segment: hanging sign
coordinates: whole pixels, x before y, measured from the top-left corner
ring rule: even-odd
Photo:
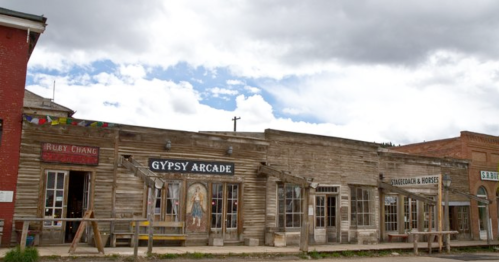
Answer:
[[[439,175],[434,175],[430,176],[424,176],[407,178],[403,178],[391,179],[391,185],[396,186],[406,186],[431,185],[438,184],[439,182]]]
[[[41,158],[43,162],[60,163],[76,164],[87,165],[98,165],[99,161],[99,148],[97,147],[83,146],[64,144],[46,143],[42,143],[42,147]]]
[[[234,175],[234,163],[226,162],[198,161],[190,160],[168,159],[160,159],[151,158],[149,161],[149,169],[154,172],[173,173],[187,173],[206,174],[229,175]]]
[[[499,181],[499,177],[498,172],[488,171],[481,171],[481,180],[490,181]]]

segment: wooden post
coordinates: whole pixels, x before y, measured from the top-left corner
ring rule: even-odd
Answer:
[[[444,230],[446,231],[450,231],[449,220],[449,208],[450,210],[449,203],[449,192],[448,187],[445,187],[445,192],[444,196],[445,200],[445,213],[444,211],[445,226]],[[450,234],[444,234],[445,242],[446,253],[450,253]]]
[[[490,220],[489,209],[489,204],[486,204],[486,214],[484,223],[486,231],[487,240],[487,244],[490,245],[491,236],[490,233],[490,228],[488,227],[492,226],[489,224]]]
[[[383,189],[381,189],[379,190],[380,194],[380,238],[381,242],[383,242],[385,241],[384,237],[386,229],[385,226],[385,194]]]
[[[437,211],[437,231],[442,231],[442,176],[441,174],[439,175],[438,192]],[[439,252],[442,252],[442,234],[438,234],[438,240]]]
[[[134,261],[137,261],[138,257],[138,253],[139,237],[139,223],[141,223],[137,221],[136,223],[135,221],[135,226],[133,242],[134,246]]]
[[[154,208],[154,204],[156,196],[156,189],[152,187],[154,186],[154,185],[149,188],[148,193],[148,219],[149,223],[148,232],[149,236],[148,237],[148,248],[147,253],[149,256],[152,255],[153,243],[153,237],[154,233],[153,230],[154,230],[153,226]]]
[[[21,251],[25,251],[24,250],[26,246],[26,241],[29,228],[29,221],[24,221],[23,223],[22,234],[21,232],[20,249]]]
[[[432,210],[434,206],[430,205],[429,205],[428,209],[429,217],[429,221],[428,232],[432,232]],[[430,255],[432,251],[433,234],[429,234],[428,237],[428,251]]]
[[[308,185],[304,187],[304,193],[302,205],[303,212],[302,215],[302,225],[300,237],[300,250],[303,252],[308,252],[309,241],[309,215],[308,211],[309,203],[309,194],[310,188]]]
[[[418,255],[418,237],[417,235],[413,235],[414,250],[414,254],[417,255]]]

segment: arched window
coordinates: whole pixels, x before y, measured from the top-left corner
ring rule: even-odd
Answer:
[[[483,198],[487,198],[487,193],[486,189],[483,186],[479,187],[479,188],[477,192],[477,196]]]

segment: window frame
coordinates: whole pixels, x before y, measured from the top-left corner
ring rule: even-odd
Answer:
[[[365,228],[372,229],[376,228],[376,216],[375,199],[376,197],[374,187],[369,186],[357,185],[350,185],[350,228]],[[358,200],[357,197],[359,191],[361,192],[362,200]],[[362,223],[359,223],[358,215],[362,215]],[[369,222],[368,224],[364,223],[365,216],[367,216]],[[362,212],[358,212],[359,204],[361,204]],[[367,195],[367,199],[363,198]],[[367,213],[365,210],[367,206]]]
[[[302,225],[302,220],[303,212],[302,208],[303,204],[303,197],[304,189],[297,185],[289,183],[277,183],[277,219],[276,223],[278,228],[281,230],[299,230]],[[288,196],[288,188],[291,193],[291,197]],[[299,197],[296,193],[299,187]],[[290,206],[291,210],[289,212],[287,206]],[[292,226],[287,226],[290,222]],[[288,221],[291,217],[291,222]]]

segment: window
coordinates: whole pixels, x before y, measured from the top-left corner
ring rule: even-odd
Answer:
[[[374,194],[372,188],[364,187],[351,187],[351,225],[360,227],[367,226],[374,226]]]
[[[424,228],[426,231],[429,227],[429,215],[430,207],[431,207],[432,223],[432,229],[435,229],[436,227],[435,222],[437,218],[436,207],[432,205],[432,206],[428,205],[430,204],[425,203],[424,206]],[[433,199],[433,197],[429,197],[427,198]]]
[[[302,191],[301,187],[295,185],[289,184],[278,184],[278,226],[281,228],[297,228],[301,227],[302,207]]]
[[[385,197],[385,227],[386,231],[397,231],[397,213],[398,197],[396,196],[392,196],[388,195],[386,196]]]
[[[325,226],[325,221],[326,217],[325,214],[325,196],[317,196],[316,199],[316,227],[319,228],[324,228]]]
[[[179,198],[180,194],[180,182],[176,181],[168,181],[162,189],[158,189],[155,198],[154,219],[157,221],[180,221],[179,213],[180,209],[179,206],[180,202]]]
[[[44,218],[63,218],[64,189],[67,172],[63,171],[48,171],[47,174],[45,197],[45,207]],[[43,225],[47,226],[62,227],[62,221],[46,221]]]
[[[457,207],[458,219],[458,226],[459,232],[469,232],[469,207],[467,206],[459,206]]]
[[[417,221],[418,217],[417,212],[417,200],[412,199],[407,197],[404,197],[404,218],[405,230],[409,230],[416,229],[418,228]]]

